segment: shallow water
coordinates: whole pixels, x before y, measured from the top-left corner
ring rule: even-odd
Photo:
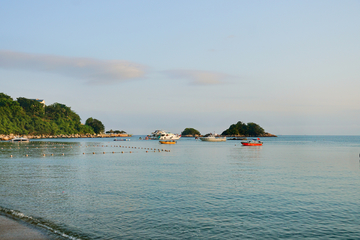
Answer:
[[[327,239],[331,238],[354,239],[360,238],[360,169],[359,164],[360,136],[281,136],[277,138],[263,138],[264,145],[260,147],[242,147],[239,141],[215,142],[203,142],[192,139],[181,138],[176,145],[161,145],[156,141],[144,141],[134,137],[125,142],[115,142],[110,139],[80,139],[35,141],[28,143],[0,143],[0,210],[51,231],[66,239],[245,239],[276,239],[281,238],[302,239],[306,238]]]

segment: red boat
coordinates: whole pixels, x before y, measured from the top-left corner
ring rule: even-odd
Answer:
[[[250,140],[248,141],[242,142],[240,143],[244,146],[261,146],[263,145],[263,141],[262,143],[258,137],[257,139]]]

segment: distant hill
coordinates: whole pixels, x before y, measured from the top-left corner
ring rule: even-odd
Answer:
[[[3,93],[0,93],[0,134],[36,135],[49,135],[72,134],[91,134],[95,133],[94,129],[89,125],[85,125],[81,124],[79,115],[77,114],[64,104],[55,103],[48,106],[36,100],[20,97],[15,101],[9,96]]]

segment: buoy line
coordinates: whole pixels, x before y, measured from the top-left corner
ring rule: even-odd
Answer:
[[[127,152],[121,151],[122,152],[118,152],[112,151],[114,152],[97,152],[87,153],[83,152],[80,154],[67,154],[63,153],[59,154],[49,153],[44,153],[40,155],[30,154],[32,155],[26,154],[23,156],[28,157],[34,157],[36,156],[41,157],[45,157],[62,156],[67,156],[84,155],[88,155],[104,154],[108,153],[115,154],[122,153],[120,154],[127,153],[139,153],[139,151],[135,152],[131,151]],[[158,149],[154,149],[153,152],[162,152],[162,151],[166,152],[170,152],[170,150]],[[10,157],[11,158],[13,158],[15,156],[11,154]],[[145,152],[147,153],[150,152],[146,150]]]
[[[136,149],[136,152],[132,151],[126,152],[122,151],[118,152],[112,151],[111,152],[103,151],[100,154],[103,154],[109,153],[114,154],[119,153],[123,154],[124,153],[137,153],[142,152],[137,150],[143,149],[147,153],[151,151],[156,152],[170,152],[170,150],[152,148],[140,147],[129,146],[115,145],[102,145],[98,144],[84,145],[81,144],[77,145],[72,144],[52,143],[49,142],[45,143],[26,145],[27,150],[31,151],[32,153],[19,154],[19,155],[27,157],[40,157],[63,156],[86,155],[91,154],[99,154],[98,152],[91,152],[89,153],[81,152],[78,154],[71,153],[67,154],[63,153],[55,153],[47,152],[51,149],[69,149],[74,147],[85,148],[92,148],[90,147],[99,148],[117,147],[124,148],[129,148]],[[34,150],[43,150],[47,149],[46,153],[34,154]],[[1,150],[11,150],[14,148],[10,147],[6,148],[2,147]],[[12,158],[18,154],[14,155],[15,154],[11,151],[10,157]],[[13,149],[25,149],[19,147]]]

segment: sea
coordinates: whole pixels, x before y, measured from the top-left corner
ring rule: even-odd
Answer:
[[[132,136],[129,141],[116,141],[112,138],[60,139],[44,139],[21,143],[0,142],[0,213],[23,222],[46,233],[54,239],[360,239],[360,136],[294,136],[285,135],[272,138],[262,138],[263,146],[242,146],[239,140],[228,140],[224,142],[204,142],[191,138],[182,138],[173,145],[163,145],[154,140],[139,140],[145,136]]]

